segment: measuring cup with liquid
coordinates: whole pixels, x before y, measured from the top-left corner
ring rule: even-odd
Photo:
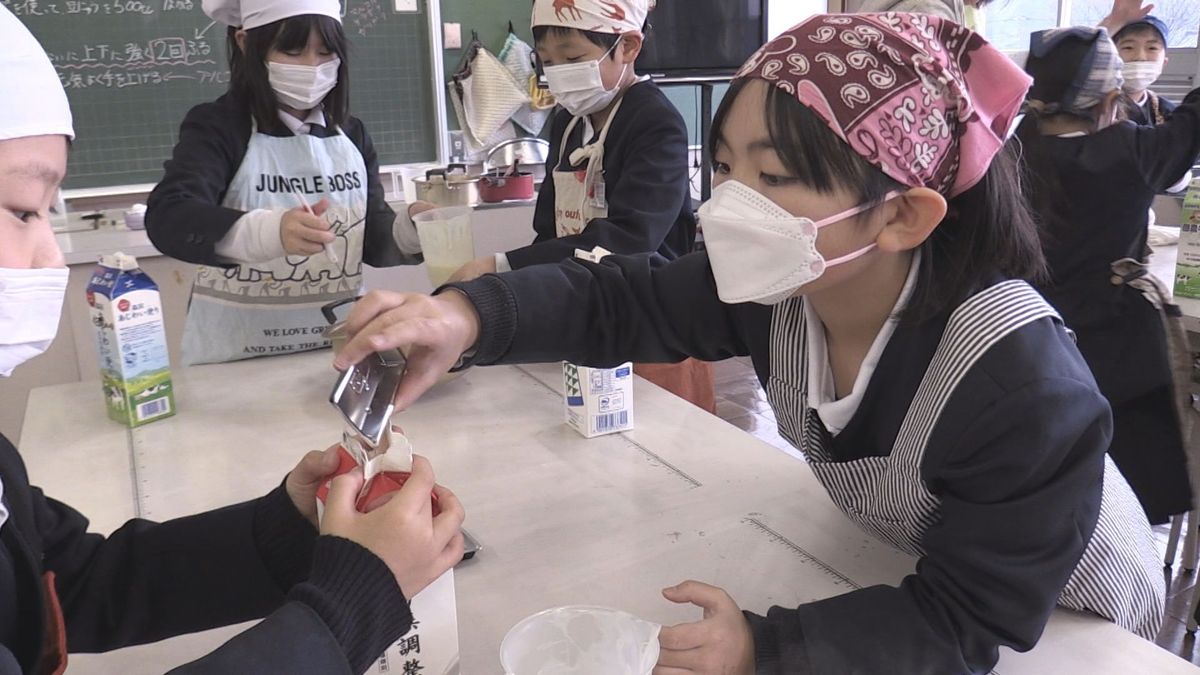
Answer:
[[[427,211],[412,217],[422,246],[428,277],[435,288],[444,284],[455,271],[475,258],[474,244],[471,221],[473,210],[469,207],[446,207]]]

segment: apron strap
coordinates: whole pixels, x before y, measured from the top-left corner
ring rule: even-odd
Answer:
[[[913,399],[896,439],[891,457],[913,466],[919,465],[924,448],[946,404],[959,384],[977,361],[998,342],[1022,327],[1045,317],[1061,318],[1036,290],[1024,281],[1010,280],[991,287],[972,297],[953,313],[931,363]]]
[[[574,117],[568,125],[560,142],[558,162],[556,166],[561,165],[563,160],[566,156],[566,150],[568,146],[571,135],[582,117]]]
[[[1151,273],[1147,265],[1131,257],[1115,261],[1111,265],[1113,275],[1111,280],[1114,285],[1125,285],[1139,291],[1148,302],[1157,309],[1165,334],[1168,359],[1171,375],[1174,407],[1187,454],[1189,479],[1195,493],[1200,483],[1200,456],[1190,449],[1195,445],[1189,442],[1195,421],[1196,411],[1192,404],[1191,384],[1193,368],[1193,356],[1181,308],[1173,302],[1165,284]],[[1193,496],[1193,509],[1197,499]]]

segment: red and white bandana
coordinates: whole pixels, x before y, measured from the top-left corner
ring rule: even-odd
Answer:
[[[535,0],[533,4],[532,27],[555,26],[595,32],[620,34],[632,32],[640,33],[650,11],[656,6],[656,0]]]
[[[763,80],[792,94],[815,113],[855,151],[897,181],[911,187],[928,187],[952,198],[979,182],[1005,141],[1009,127],[1019,110],[1032,80],[1017,65],[975,33],[946,19],[920,14],[888,13],[874,14],[815,15],[761,48],[742,68],[736,77]]]

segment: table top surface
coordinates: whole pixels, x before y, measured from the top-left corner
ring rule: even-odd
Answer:
[[[468,513],[466,525],[484,549],[456,571],[462,673],[499,673],[498,646],[508,629],[528,614],[558,605],[595,604],[615,607],[663,624],[697,619],[699,610],[666,603],[658,591],[690,577],[723,586],[745,608],[762,613],[772,605],[791,606],[879,583],[895,584],[912,570],[914,560],[870,538],[839,513],[803,463],[640,379],[635,384],[636,430],[587,440],[563,423],[560,366],[478,368],[435,389],[398,418],[418,452],[431,458],[439,479],[462,498]],[[106,419],[96,383],[66,384],[32,391],[21,446],[34,482],[89,515],[95,531],[107,532],[133,516],[162,520],[259,496],[272,489],[307,450],[326,447],[340,439],[341,419],[326,401],[335,377],[328,352],[190,368],[175,373],[178,415],[131,431]],[[1098,618],[1058,610],[1038,647],[1026,655],[1003,650],[998,673],[1059,673],[1200,672],[1189,663]],[[232,627],[98,656],[71,656],[88,673],[154,673],[205,653],[242,627]],[[63,424],[62,410],[72,410],[72,424]]]

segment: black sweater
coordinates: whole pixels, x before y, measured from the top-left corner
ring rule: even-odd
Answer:
[[[252,131],[250,110],[227,94],[214,101],[196,106],[189,111],[180,128],[179,140],[173,151],[173,158],[164,163],[165,175],[149,197],[146,219],[147,233],[156,248],[164,254],[187,262],[216,266],[228,266],[215,253],[215,247],[245,212],[221,206],[226,192],[245,155]],[[351,116],[341,128],[362,154],[366,165],[368,199],[363,259],[366,264],[377,267],[419,263],[421,258],[406,255],[399,250],[393,235],[394,212],[387,203],[379,174],[379,164],[372,142],[360,120]],[[335,133],[328,129],[314,129],[314,136]],[[285,128],[278,136],[291,136]]]
[[[536,236],[534,244],[506,253],[512,269],[560,261],[573,257],[576,248],[589,251],[598,245],[617,255],[656,252],[668,259],[674,259],[691,252],[695,238],[696,223],[691,201],[687,128],[678,111],[657,86],[650,82],[639,82],[628,90],[612,122],[604,147],[604,177],[609,218],[591,220],[583,233],[558,239],[556,234],[554,169],[571,170],[570,153],[583,146],[584,123],[577,124],[559,166],[560,149],[571,115],[560,109],[552,120],[550,156],[546,164],[547,178],[540,190],[533,223]]]
[[[1130,106],[1129,121],[1139,125],[1157,125],[1159,115],[1165,120],[1170,118],[1177,106],[1173,101],[1149,91],[1145,102],[1139,106]],[[1154,110],[1156,103],[1158,108],[1158,116]]]
[[[266,672],[358,675],[410,626],[412,618],[405,598],[387,566],[366,549],[346,539],[321,535],[298,513],[282,486],[261,499],[159,524],[133,519],[107,537],[89,533],[86,517],[29,484],[24,464],[14,447],[0,435],[0,480],[9,517],[0,530],[0,675],[35,673],[47,625],[30,617],[46,617],[46,599],[40,582],[44,572],[53,572],[65,622],[69,652],[101,652],[268,616],[204,658],[172,671],[182,675]]]
[[[1099,516],[1104,457],[1111,431],[1109,409],[1065,330],[1046,318],[1020,328],[992,348],[969,370],[930,434],[920,476],[940,501],[936,522],[920,540],[926,554],[899,587],[875,586],[795,608],[772,608],[765,617],[750,615],[760,673],[986,673],[996,662],[1000,645],[1027,651],[1037,642],[1061,591],[1078,562]],[[770,343],[772,308],[754,304],[721,304],[705,252],[667,263],[652,256],[612,256],[599,265],[572,261],[489,276],[454,287],[466,293],[480,313],[482,329],[475,364],[567,361],[596,366],[612,366],[625,361],[677,361],[690,356],[708,361],[750,354],[761,383],[771,378]],[[886,347],[858,411],[829,447],[842,460],[890,453],[901,424],[948,321],[949,313],[919,324],[901,323]]]

